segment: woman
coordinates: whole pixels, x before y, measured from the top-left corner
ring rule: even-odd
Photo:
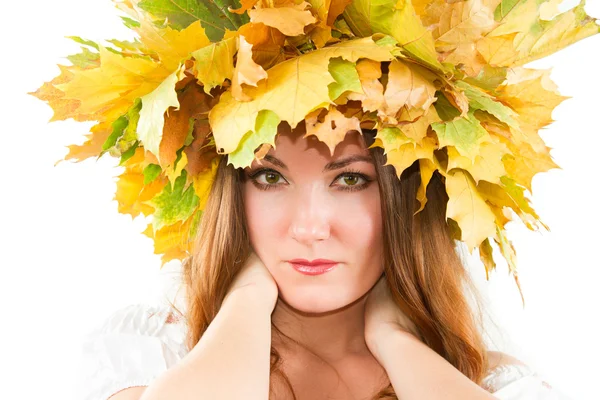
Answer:
[[[473,287],[457,253],[445,220],[446,195],[439,177],[434,178],[428,190],[428,202],[423,211],[412,216],[419,206],[415,198],[420,179],[416,163],[398,179],[379,148],[368,149],[373,133],[350,131],[331,155],[326,145],[312,137],[304,137],[300,130],[279,133],[277,145],[260,161],[243,170],[228,166],[225,157],[219,166],[197,237],[197,251],[185,266],[185,289],[188,294],[186,316],[174,325],[166,323],[174,318],[163,309],[153,317],[159,321],[147,322],[139,318],[142,308],[122,310],[94,340],[134,329],[144,341],[152,338],[156,342],[135,350],[113,349],[113,357],[119,357],[119,366],[103,365],[116,372],[111,380],[84,383],[101,398],[112,395],[111,400],[171,398],[342,399],[461,399],[524,398],[534,392],[549,399],[553,391],[528,368],[510,355],[486,351],[476,313],[469,305],[463,287]],[[162,362],[143,365],[124,363],[130,356],[153,352],[158,342],[169,355]],[[124,390],[112,386],[113,393],[99,392],[119,382]]]
[[[525,194],[534,175],[556,167],[538,131],[552,121],[551,110],[563,100],[545,73],[521,66],[599,32],[596,22],[580,5],[559,15],[553,4],[536,1],[405,1],[387,0],[247,2],[227,8],[206,0],[170,6],[159,0],[132,0],[116,4],[130,16],[122,20],[140,39],[134,42],[111,41],[111,49],[74,36],[87,49],[70,58],[74,65],[61,68],[61,75],[34,93],[57,110],[54,118],[96,122],[83,146],[71,146],[67,158],[81,159],[107,153],[118,156],[126,171],[118,179],[117,200],[123,213],[154,216],[147,232],[164,260],[183,258],[186,307],[180,322],[167,310],[128,309],[116,314],[86,347],[94,361],[84,385],[87,399],[277,398],[381,398],[422,399],[550,398],[557,395],[517,359],[485,349],[479,316],[467,301],[471,284],[456,252],[455,240],[463,240],[470,252],[477,248],[487,273],[495,268],[492,245],[495,241],[518,286],[515,252],[504,227],[516,214],[532,231],[543,225]]]

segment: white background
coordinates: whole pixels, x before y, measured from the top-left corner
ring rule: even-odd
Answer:
[[[66,162],[54,166],[66,153],[66,144],[81,143],[89,125],[69,121],[47,124],[53,112],[48,106],[27,94],[59,73],[56,63],[69,63],[61,57],[78,52],[78,46],[63,36],[76,35],[91,39],[131,38],[108,0],[40,0],[4,4],[1,28],[1,108],[0,159],[2,170],[0,201],[0,267],[3,275],[0,279],[1,326],[0,331],[0,399],[75,399],[73,388],[82,337],[118,308],[134,303],[154,301],[171,279],[173,268],[160,268],[160,259],[153,254],[152,241],[140,233],[145,227],[144,220],[118,214],[113,197],[119,169],[111,158],[77,164]],[[475,254],[472,269],[504,334],[496,344],[533,367],[556,387],[576,399],[599,399],[600,351],[598,324],[600,300],[597,228],[600,224],[596,163],[600,136],[598,124],[600,81],[600,35],[586,40],[531,66],[553,69],[552,78],[557,82],[563,94],[574,97],[558,107],[553,116],[557,121],[542,133],[556,162],[563,167],[533,178],[533,204],[543,221],[552,228],[552,233],[534,233],[517,223],[508,230],[517,248],[521,280],[526,299],[525,310],[505,264],[500,264],[488,283]],[[586,6],[589,14],[600,17],[600,1],[595,0]]]

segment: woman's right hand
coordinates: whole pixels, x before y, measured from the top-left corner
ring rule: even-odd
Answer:
[[[224,299],[224,303],[230,296],[240,296],[249,301],[255,301],[264,302],[271,307],[271,310],[274,309],[278,296],[278,287],[273,277],[264,264],[254,252],[252,252],[233,281]]]

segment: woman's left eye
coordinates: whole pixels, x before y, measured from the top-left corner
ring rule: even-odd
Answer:
[[[357,173],[344,173],[337,177],[332,185],[339,186],[341,190],[357,190],[366,187],[370,181],[367,177],[361,174]]]

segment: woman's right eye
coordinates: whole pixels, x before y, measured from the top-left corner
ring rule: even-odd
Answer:
[[[255,185],[260,189],[266,190],[280,185],[286,183],[284,178],[279,172],[272,170],[260,170],[256,172],[249,175],[249,177]]]

